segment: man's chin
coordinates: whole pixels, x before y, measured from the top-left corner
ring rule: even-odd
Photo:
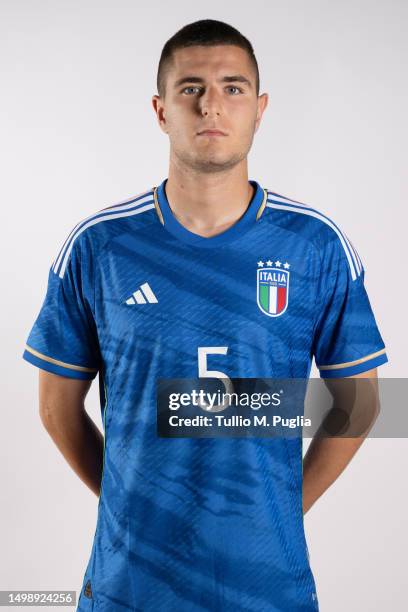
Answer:
[[[192,169],[199,172],[208,173],[222,172],[234,167],[246,157],[241,155],[236,155],[228,157],[229,158],[213,156],[198,156],[196,157],[186,156],[181,157],[181,160]]]

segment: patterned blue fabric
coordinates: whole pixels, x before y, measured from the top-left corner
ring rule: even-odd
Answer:
[[[364,270],[359,255],[343,232],[321,212],[264,189],[253,180],[254,194],[245,214],[229,230],[208,239],[186,230],[176,219],[167,200],[164,180],[160,186],[118,205],[107,208],[79,223],[68,237],[50,268],[47,295],[30,333],[23,358],[41,368],[71,378],[93,379],[98,372],[105,437],[104,465],[96,531],[77,609],[116,612],[133,610],[154,611],[306,612],[319,609],[305,538],[302,508],[302,439],[233,438],[159,438],[156,432],[156,382],[158,378],[198,378],[198,347],[228,347],[227,353],[208,355],[208,369],[222,371],[230,377],[308,378],[314,356],[322,377],[349,376],[370,369],[388,361],[364,285]]]

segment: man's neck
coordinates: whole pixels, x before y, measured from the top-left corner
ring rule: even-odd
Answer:
[[[183,170],[171,163],[165,189],[168,201],[174,215],[177,219],[187,230],[204,237],[210,237],[226,231],[240,219],[247,209],[253,195],[254,190],[248,179],[247,163],[245,159],[244,162],[225,172],[211,173],[195,173],[190,170]]]

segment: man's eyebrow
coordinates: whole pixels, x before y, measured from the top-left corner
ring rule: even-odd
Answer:
[[[250,88],[252,85],[248,78],[242,75],[233,75],[231,76],[224,76],[221,80],[221,82],[229,82],[227,83],[235,82],[246,83]],[[194,76],[186,76],[179,79],[174,83],[176,88],[186,83],[204,83],[204,79],[202,77]]]
[[[222,81],[225,82],[237,82],[246,83],[250,88],[252,85],[249,79],[242,75],[235,75],[231,76],[227,76],[223,77]]]

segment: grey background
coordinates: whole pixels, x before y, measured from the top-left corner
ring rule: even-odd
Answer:
[[[1,122],[1,195],[2,373],[0,552],[0,589],[80,589],[96,526],[97,499],[76,477],[43,428],[38,416],[37,369],[21,359],[24,343],[44,298],[49,267],[67,234],[78,221],[100,209],[158,184],[168,173],[168,142],[157,125],[151,105],[158,59],[163,43],[181,26],[200,18],[217,18],[232,23],[252,41],[260,65],[262,91],[268,91],[271,99],[250,155],[250,175],[266,187],[319,208],[341,227],[357,248],[366,270],[366,287],[391,361],[378,369],[383,377],[406,377],[406,230],[407,86],[407,4],[401,0],[285,1],[217,2],[210,0],[202,8],[188,1],[141,3],[126,1],[0,1]],[[407,475],[407,440],[367,440],[348,468],[305,517],[306,533],[322,612],[403,610],[405,606]],[[86,406],[101,428],[97,389],[94,383]]]

